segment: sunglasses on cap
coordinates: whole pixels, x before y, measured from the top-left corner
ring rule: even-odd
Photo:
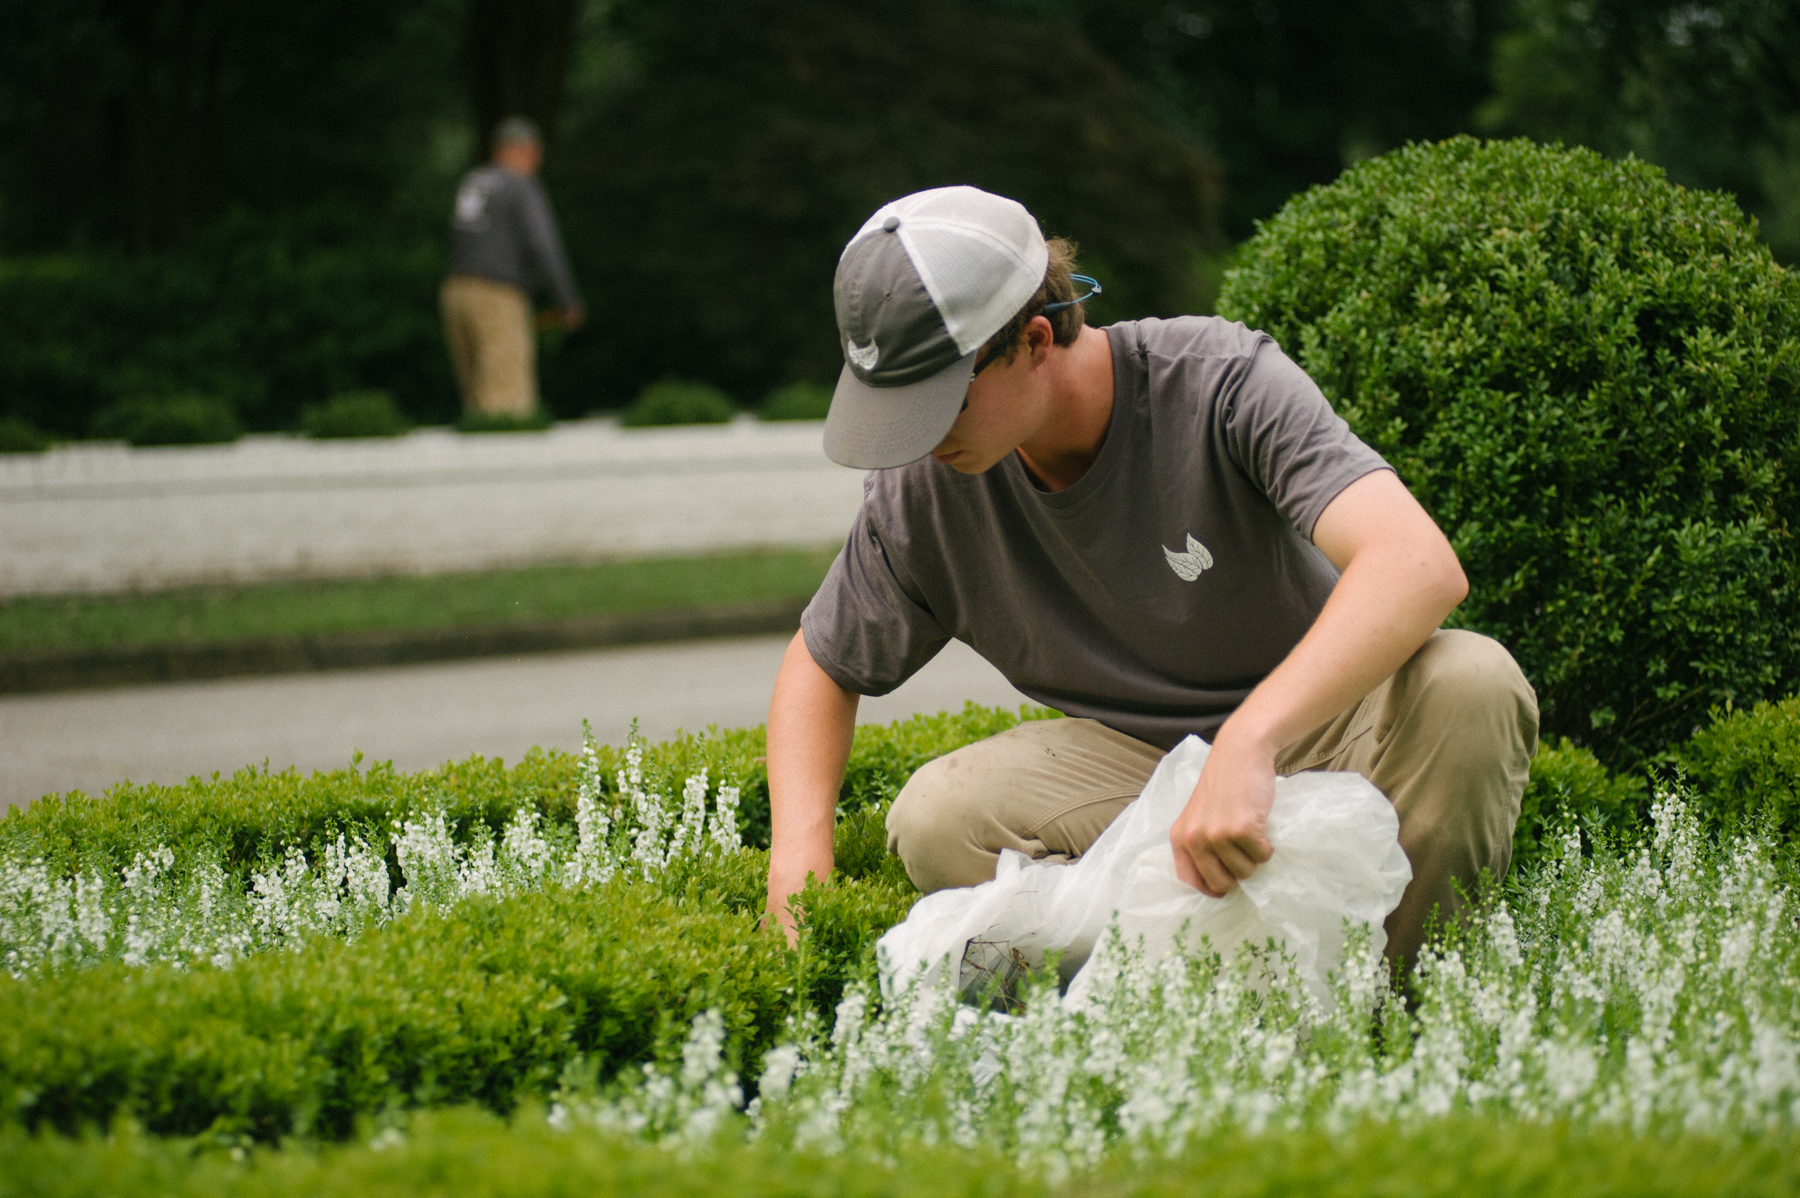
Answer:
[[[1090,289],[1085,293],[1070,300],[1053,302],[1042,307],[1035,315],[1045,315],[1077,305],[1103,293],[1103,287],[1092,277],[1073,273],[1070,277],[1073,282],[1085,285]],[[1007,354],[1017,335],[1016,330],[1013,336],[994,346],[977,363],[971,374],[971,381],[992,363]],[[960,411],[967,410],[968,400],[966,393]]]

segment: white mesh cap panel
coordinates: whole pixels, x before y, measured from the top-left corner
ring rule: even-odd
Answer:
[[[1048,251],[1036,220],[1018,202],[970,187],[958,186],[915,193],[880,208],[850,242],[880,230],[890,215],[901,219],[896,231],[958,349],[966,354],[979,348],[1027,302],[1041,284],[1048,264]]]

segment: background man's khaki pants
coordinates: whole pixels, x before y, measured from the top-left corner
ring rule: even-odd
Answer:
[[[453,274],[441,285],[440,300],[447,343],[457,382],[466,412],[524,416],[536,409],[535,347],[530,300],[519,288],[489,279]]]
[[[1471,891],[1483,871],[1500,879],[1510,864],[1512,836],[1537,739],[1538,713],[1534,692],[1505,648],[1487,637],[1464,631],[1438,631],[1398,672],[1346,711],[1295,741],[1277,759],[1281,775],[1315,769],[1355,771],[1372,781],[1392,802],[1400,818],[1400,841],[1415,874],[1398,907],[1386,921],[1389,960],[1412,962],[1434,907],[1441,921],[1453,918],[1466,906],[1455,884]],[[927,763],[906,783],[886,819],[890,845],[922,891],[973,885],[992,878],[1001,847],[1035,858],[1065,860],[1079,856],[1143,788],[1163,751],[1090,720],[1058,719],[1030,722]]]

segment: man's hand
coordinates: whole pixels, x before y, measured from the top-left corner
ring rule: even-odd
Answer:
[[[1192,796],[1170,830],[1177,874],[1182,880],[1210,897],[1222,898],[1273,854],[1265,831],[1274,796],[1274,752],[1252,745],[1244,746],[1222,730],[1206,761]]]
[[[562,324],[565,329],[572,331],[580,327],[585,321],[586,315],[585,308],[580,305],[573,305],[564,309],[562,313]]]
[[[1314,542],[1343,573],[1317,620],[1285,660],[1252,691],[1219,731],[1192,797],[1170,832],[1179,877],[1206,894],[1220,898],[1272,855],[1265,828],[1273,801],[1276,753],[1306,732],[1350,707],[1403,664],[1425,641],[1467,592],[1467,584],[1450,544],[1393,473],[1382,471],[1367,475],[1341,491],[1315,523]]]

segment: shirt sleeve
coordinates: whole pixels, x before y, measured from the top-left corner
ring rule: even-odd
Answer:
[[[527,179],[520,193],[519,213],[522,225],[522,240],[541,277],[547,281],[560,306],[567,308],[581,305],[582,301],[558,234],[546,194],[537,179]]]
[[[1319,516],[1346,487],[1365,475],[1393,467],[1357,437],[1333,409],[1313,380],[1270,339],[1263,339],[1227,409],[1224,426],[1229,456],[1301,534],[1311,540]]]
[[[861,695],[876,696],[887,694],[915,674],[951,637],[927,607],[900,582],[866,505],[859,511],[845,545],[801,619],[801,628],[810,656],[840,687]]]

